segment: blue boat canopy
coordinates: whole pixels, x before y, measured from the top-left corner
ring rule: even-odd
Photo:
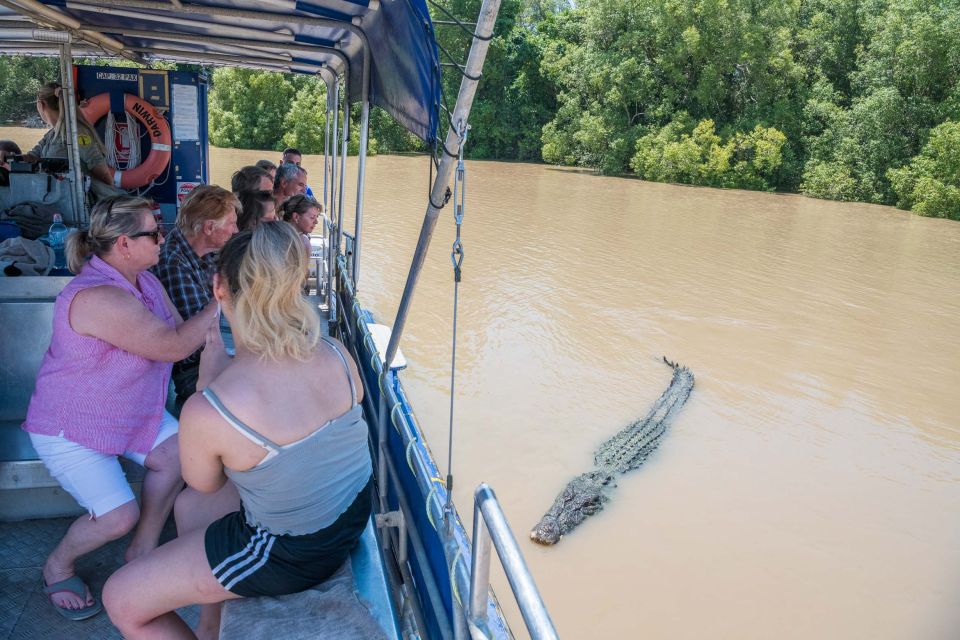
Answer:
[[[155,60],[262,69],[320,75],[328,84],[345,73],[351,103],[368,99],[384,109],[409,131],[430,144],[436,139],[439,117],[440,67],[432,22],[424,0],[0,0],[0,53],[11,55],[58,55],[55,31],[71,33],[74,56],[120,56],[146,63]]]

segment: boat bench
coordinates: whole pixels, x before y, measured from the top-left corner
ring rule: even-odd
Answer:
[[[48,472],[31,444],[28,434],[21,429],[35,384],[36,376],[52,335],[53,307],[57,295],[72,278],[68,277],[0,277],[0,329],[3,333],[0,343],[0,506],[0,521],[8,521],[76,515],[83,511],[71,496],[62,490],[59,484]],[[143,468],[127,460],[120,460],[128,478],[136,491],[144,475]]]
[[[388,589],[382,556],[374,530],[372,516],[357,546],[344,566],[325,582],[304,592],[278,597],[249,598],[229,601],[224,604],[221,620],[220,640],[244,640],[256,638],[282,638],[286,640],[356,640],[399,639],[395,610]]]

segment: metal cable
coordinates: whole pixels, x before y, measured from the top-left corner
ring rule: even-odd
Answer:
[[[460,73],[463,77],[473,81],[479,81],[483,74],[472,76],[467,73],[464,66],[456,62],[452,55],[438,42],[435,42],[438,48],[447,58],[450,62]]]
[[[490,41],[493,37],[493,33],[489,36],[480,36],[474,31],[466,27],[464,22],[455,17],[449,10],[433,0],[427,0],[431,5],[438,9],[448,17],[466,33],[472,37],[482,41]]]
[[[454,215],[456,227],[456,237],[452,247],[451,257],[454,273],[454,294],[453,307],[451,372],[447,478],[447,498],[445,510],[452,513],[452,496],[453,482],[452,465],[453,443],[453,431],[455,407],[455,382],[459,285],[462,278],[462,263],[464,256],[463,245],[461,239],[461,230],[464,212],[465,178],[465,169],[463,161],[463,150],[466,143],[469,126],[463,121],[459,128],[459,154],[454,183]]]

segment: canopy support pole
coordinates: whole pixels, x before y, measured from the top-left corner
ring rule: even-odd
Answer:
[[[420,234],[386,352],[380,383],[381,389],[388,388],[391,365],[396,354],[409,312],[414,292],[420,276],[440,211],[447,199],[446,193],[455,167],[486,55],[500,5],[500,0],[483,0],[477,23],[476,36],[472,41],[458,95],[444,144],[443,151],[436,177],[431,189],[429,200]],[[454,576],[460,553],[460,544],[455,535],[455,512],[450,509],[444,511],[444,525],[436,527],[440,533],[448,567],[452,567]],[[453,596],[451,600],[453,632],[456,640],[465,640],[470,636],[465,609],[470,604]],[[377,446],[381,451],[386,445],[382,434]]]
[[[478,81],[469,79],[480,75],[489,45],[489,40],[474,38],[469,53],[465,68],[465,76],[462,80],[452,118],[453,127],[449,127],[444,144],[446,151],[442,155],[435,180],[430,193],[430,199],[395,320],[385,358],[384,370],[388,371],[396,354],[405,326],[413,296],[419,279],[440,211],[434,203],[444,203],[445,195],[455,167],[460,145],[459,133],[454,127],[465,125],[476,93]],[[477,34],[484,38],[489,37],[492,33],[501,0],[483,0],[477,23]]]
[[[330,172],[330,167],[329,163],[330,155],[331,108],[331,102],[333,90],[332,85],[336,83],[336,77],[334,77],[333,83],[326,81],[325,125],[324,140],[324,158],[323,197],[322,201],[325,207],[328,199]],[[324,213],[329,214],[329,209]]]
[[[344,193],[345,188],[346,159],[348,151],[350,111],[349,92],[346,88],[346,76],[345,79],[345,89],[342,96],[342,119],[342,133],[340,141],[341,145],[340,159],[339,180],[337,199],[337,215],[338,243],[342,232],[344,219],[343,214]]]
[[[367,151],[369,127],[369,113],[370,107],[369,102],[362,102],[359,149],[358,156],[358,179],[355,220],[355,233],[353,263],[352,272],[354,287],[357,288],[359,277],[360,254],[365,175],[365,166]]]
[[[76,96],[73,79],[71,44],[67,41],[60,44],[60,60],[61,90],[64,94],[63,103],[66,108],[66,113],[61,115],[66,117],[64,137],[66,143],[72,182],[71,192],[76,225],[88,223],[84,194],[77,135],[78,129],[77,125]],[[93,140],[89,144],[96,144]]]
[[[335,262],[340,249],[339,230],[339,221],[336,216],[335,199],[337,181],[337,166],[339,119],[339,77],[335,77],[332,84],[333,88],[332,97],[329,97],[328,104],[332,106],[332,129],[329,200],[327,205],[332,227],[330,237],[331,247],[328,252],[330,259],[328,266],[328,307],[331,314],[330,321],[335,322],[335,289],[334,276],[336,269]]]

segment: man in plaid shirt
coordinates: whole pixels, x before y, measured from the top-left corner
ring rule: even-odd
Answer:
[[[167,235],[157,265],[151,269],[160,280],[183,320],[201,311],[212,299],[212,277],[215,270],[217,253],[237,230],[237,216],[240,210],[239,201],[233,193],[215,185],[203,185],[193,190],[181,206],[176,223],[176,228]],[[173,365],[172,375],[176,394],[176,411],[178,415],[184,403],[196,390],[201,349]]]

